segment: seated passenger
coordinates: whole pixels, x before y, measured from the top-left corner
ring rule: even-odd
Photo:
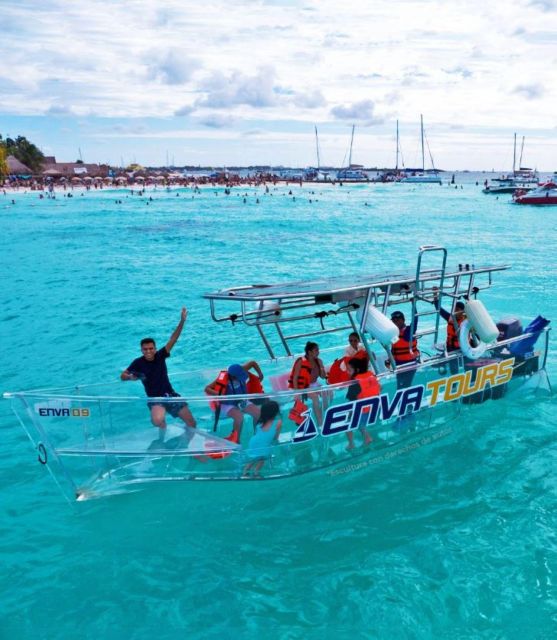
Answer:
[[[314,342],[307,342],[305,348],[305,356],[297,359],[294,364],[288,382],[289,389],[317,389],[320,385],[318,378],[326,379],[326,372],[323,363],[319,357],[319,346]],[[307,393],[307,397],[311,398],[315,417],[319,424],[322,420],[322,409],[326,408],[326,400],[319,392]],[[306,394],[301,397],[304,399]]]
[[[280,416],[278,403],[274,401],[265,401],[261,406],[261,413],[256,425],[256,432],[250,439],[246,452],[249,462],[244,466],[243,475],[248,475],[250,470],[253,468],[253,477],[258,477],[260,471],[266,460],[271,457],[272,445],[278,438],[282,424],[282,420]]]
[[[345,358],[359,358],[368,359],[368,355],[363,344],[360,340],[360,335],[356,332],[350,333],[348,338],[349,344],[345,349],[344,356],[345,354]]]
[[[346,396],[347,400],[353,401],[357,399],[372,397],[379,395],[381,391],[380,383],[374,373],[368,370],[367,361],[360,358],[352,358],[348,363],[347,368],[350,378],[355,381],[349,388]],[[361,414],[358,429],[362,435],[363,439],[363,445],[367,446],[373,441],[366,428],[370,407],[364,407]],[[353,435],[352,431],[347,432],[348,443],[347,450],[354,449]]]
[[[263,378],[263,374],[258,364],[252,360],[244,365],[236,364],[230,365],[226,371],[221,371],[216,380],[206,386],[205,391],[208,395],[217,396],[225,395],[230,396],[263,392],[260,382]],[[226,438],[237,444],[240,440],[244,412],[251,415],[255,423],[259,419],[260,409],[251,400],[228,400],[216,403],[215,410],[215,429],[220,415],[233,418],[233,432]],[[258,373],[257,377],[249,373],[250,367]],[[261,391],[254,389],[256,380]],[[252,383],[250,389],[250,379]]]

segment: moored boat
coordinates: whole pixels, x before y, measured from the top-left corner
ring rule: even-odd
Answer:
[[[516,204],[531,205],[539,205],[543,206],[552,205],[557,205],[557,184],[552,182],[548,182],[535,189],[527,191],[521,190],[516,191],[513,196],[513,200]]]
[[[234,395],[236,401],[259,403],[274,400],[281,408],[283,427],[259,475],[246,475],[245,469],[252,430],[246,418],[239,443],[229,440],[230,418],[218,415],[217,408],[231,396],[205,396],[202,391],[229,363],[221,362],[212,370],[196,370],[173,376],[182,392],[181,398],[156,398],[158,404],[186,400],[197,421],[196,430],[170,421],[165,431],[151,427],[143,393],[119,382],[6,393],[25,431],[35,446],[40,463],[46,466],[69,498],[80,500],[135,490],[147,484],[174,481],[231,481],[284,480],[326,468],[337,471],[356,458],[364,462],[397,450],[399,445],[411,448],[463,423],[458,417],[467,405],[501,400],[511,392],[522,393],[550,387],[545,370],[548,348],[548,323],[540,318],[523,329],[518,320],[501,320],[496,327],[475,296],[492,285],[494,275],[509,268],[504,264],[447,266],[447,250],[441,246],[421,247],[414,271],[334,277],[280,284],[262,284],[233,287],[206,294],[213,321],[231,326],[241,325],[258,333],[270,359],[265,362],[258,358],[264,376],[262,392]],[[292,390],[288,385],[301,346],[307,339],[328,341],[332,345],[320,354],[327,365],[344,356],[343,344],[349,331],[360,333],[362,348],[380,388],[372,395],[347,399],[352,380],[326,381],[320,386]],[[446,351],[445,329],[435,305],[443,305],[453,312],[457,301],[464,301],[469,319],[458,329],[463,350]],[[409,353],[417,340],[421,357],[396,364],[391,347],[400,334],[387,314],[404,311],[410,324]],[[366,428],[371,441],[355,449],[347,447],[347,435]],[[254,353],[244,353],[242,358],[251,359]]]
[[[422,166],[421,170],[415,169],[403,169],[402,177],[400,178],[399,182],[404,183],[414,183],[437,184],[441,185],[442,181],[434,166],[432,170],[427,170],[426,172],[425,165],[424,128],[423,121],[423,115],[420,116],[421,140],[421,146]],[[430,151],[431,164],[434,165],[433,158]],[[397,123],[397,140],[398,138],[398,121]],[[397,150],[398,148],[398,141],[397,143]]]

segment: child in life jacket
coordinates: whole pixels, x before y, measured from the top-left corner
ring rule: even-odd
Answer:
[[[233,396],[263,392],[260,382],[263,378],[263,374],[258,364],[253,360],[243,365],[237,364],[230,365],[227,370],[222,370],[216,380],[205,387],[205,393],[214,396],[232,396],[215,405],[215,425],[221,415],[232,418],[233,422],[233,432],[226,438],[237,444],[240,440],[244,414],[251,415],[255,423],[260,417],[260,407],[248,399],[234,400]],[[257,372],[257,377],[249,372],[250,367]]]
[[[256,425],[256,429],[255,434],[251,437],[246,450],[246,455],[249,461],[244,467],[243,474],[245,477],[253,468],[253,477],[259,477],[259,472],[267,459],[271,458],[272,447],[278,438],[282,424],[282,420],[280,416],[278,403],[274,401],[266,401],[261,406],[261,413]]]
[[[374,373],[368,370],[367,361],[361,358],[351,358],[347,364],[347,370],[353,383],[349,388],[346,396],[347,400],[352,401],[379,395],[381,390],[380,384]],[[366,428],[370,410],[370,407],[364,407],[362,410],[358,427],[363,439],[363,445],[367,446],[373,441]],[[354,449],[354,436],[352,431],[348,431],[347,434],[348,443],[347,450]]]

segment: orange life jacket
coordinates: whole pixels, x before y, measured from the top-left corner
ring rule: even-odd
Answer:
[[[300,399],[296,398],[293,406],[288,415],[288,418],[298,425],[302,424],[305,418],[304,419],[303,413],[307,411],[308,409],[307,405]]]
[[[357,399],[367,398],[376,396],[380,394],[381,388],[379,381],[373,372],[367,370],[367,372],[355,375],[353,379],[357,380],[360,386],[360,393],[357,395]],[[370,412],[371,406],[367,406],[362,409],[362,413],[366,414]]]
[[[248,373],[248,380],[246,384],[247,393],[249,394],[264,393],[264,389],[258,376],[249,372]]]
[[[308,359],[304,357],[299,357],[296,361],[292,369],[288,382],[288,387],[292,389],[305,389],[309,387],[311,382],[311,378],[312,366]],[[301,363],[296,380],[294,382],[294,370],[299,362]]]
[[[208,457],[214,459],[222,459],[227,457],[231,455],[231,451],[226,451],[222,450],[224,451],[220,451],[212,452],[208,451],[204,454]],[[229,436],[224,439],[228,440],[233,443],[238,444],[239,440],[237,432],[233,431]]]
[[[346,362],[353,358],[360,359],[364,359],[369,362],[369,356],[365,349],[360,349],[352,356],[345,356]]]
[[[256,375],[248,372],[248,379],[246,383],[246,394],[257,393],[265,393],[260,380]],[[229,382],[229,376],[227,370],[221,371],[216,379],[213,383],[213,385],[219,396],[226,394],[226,390]],[[215,411],[218,404],[217,402],[210,402],[209,405],[212,410]]]
[[[347,381],[349,380],[349,376],[346,370],[346,367],[343,371],[341,364],[347,362],[346,358],[339,358],[334,361],[329,370],[327,380],[329,384],[335,384]]]
[[[330,367],[327,378],[328,384],[335,384],[347,381],[350,379],[347,369],[347,365],[351,359],[362,359],[369,363],[369,357],[365,349],[359,349],[354,355],[336,359]]]
[[[411,344],[403,336],[406,327],[402,327],[399,332],[399,339],[392,345],[391,350],[396,364],[404,364],[417,361],[420,354],[417,348],[417,339],[414,337]]]
[[[361,390],[357,397],[357,399],[367,398],[376,396],[380,394],[381,388],[379,381],[373,372],[369,371],[367,372],[354,375],[354,379],[358,380]]]
[[[446,341],[447,351],[452,351],[456,350],[460,348],[459,337],[459,333],[455,327],[455,321],[460,331],[460,326],[464,319],[463,315],[457,320],[453,315],[447,322],[447,339]]]

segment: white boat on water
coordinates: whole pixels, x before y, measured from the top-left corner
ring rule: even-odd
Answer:
[[[360,165],[356,165],[352,164],[352,154],[355,126],[355,125],[352,126],[351,139],[349,153],[348,166],[339,170],[336,176],[336,180],[344,182],[369,182],[369,176],[363,171],[363,167]]]
[[[420,116],[421,128],[421,145],[422,167],[421,169],[403,169],[403,177],[398,181],[402,183],[414,183],[437,184],[441,185],[442,181],[438,173],[435,169],[432,155],[430,154],[431,162],[433,167],[431,171],[425,169],[425,158],[424,135],[423,115]],[[397,124],[397,138],[398,136],[398,122]]]
[[[519,163],[519,170],[516,169],[516,132],[514,135],[513,158],[513,170],[511,174],[492,179],[490,184],[486,181],[484,185],[483,193],[496,195],[510,193],[515,193],[516,190],[527,191],[536,188],[539,184],[539,176],[536,171],[529,168],[520,166],[521,165],[524,146],[524,138],[523,136]]]
[[[216,362],[214,369],[172,374],[173,382],[183,395],[179,398],[156,398],[158,404],[186,400],[197,421],[196,430],[170,420],[165,430],[152,428],[141,384],[110,381],[106,384],[68,385],[57,388],[4,393],[36,450],[39,462],[47,468],[70,500],[82,500],[135,490],[153,483],[208,481],[229,482],[275,481],[290,482],[295,477],[325,469],[340,473],[349,464],[389,458],[403,446],[407,451],[452,430],[457,435],[467,405],[504,400],[505,395],[550,389],[545,369],[548,350],[548,322],[540,317],[523,329],[518,319],[502,319],[496,327],[475,296],[492,285],[494,275],[508,268],[506,264],[447,266],[447,251],[442,246],[421,247],[414,271],[328,277],[311,281],[237,286],[205,294],[214,322],[253,330],[259,335],[270,359],[258,361],[264,373],[264,391],[233,396],[239,403],[275,401],[281,406],[282,430],[258,475],[245,473],[252,424],[246,415],[240,442],[230,442],[231,419],[219,416],[217,407],[232,396],[205,396],[203,390],[231,361]],[[377,393],[347,400],[351,380],[333,381],[334,360],[345,357],[346,335],[354,330],[360,333],[364,354],[381,387]],[[337,337],[337,346],[321,351],[321,358],[330,366],[328,383],[309,389],[290,389],[287,382],[298,352],[306,340],[324,340]],[[420,360],[396,367],[390,344],[398,338],[398,330],[386,315],[403,310],[410,324],[410,340],[419,339]],[[453,311],[458,300],[466,300],[468,318],[460,327],[460,341],[466,351],[445,351],[446,327],[432,303],[437,294],[441,305]],[[355,442],[360,445],[358,430],[365,427],[372,442],[347,451],[347,435],[356,431]],[[244,353],[244,360],[253,359],[254,353]]]

